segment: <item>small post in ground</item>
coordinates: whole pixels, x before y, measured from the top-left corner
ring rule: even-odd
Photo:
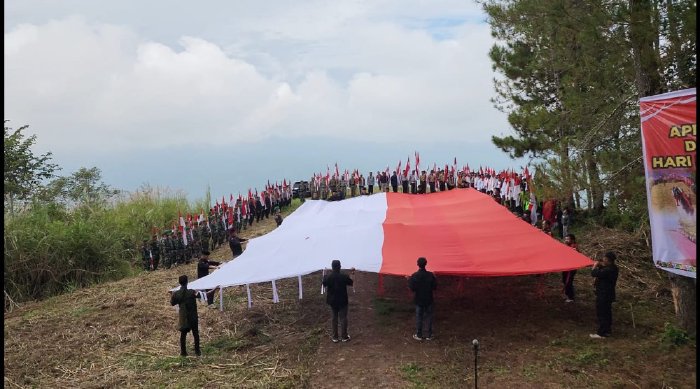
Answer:
[[[474,339],[472,343],[473,344],[474,356],[474,375],[475,373],[474,381],[474,387],[475,389],[478,387],[477,384],[477,363],[478,357],[479,343],[477,339]]]

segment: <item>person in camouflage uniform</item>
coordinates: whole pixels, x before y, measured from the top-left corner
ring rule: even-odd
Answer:
[[[210,247],[211,232],[209,228],[206,223],[204,221],[200,222],[201,236],[201,243],[202,251],[209,251]]]
[[[220,216],[217,222],[217,240],[218,246],[222,246],[224,242],[226,235],[226,229],[223,221],[221,217]]]
[[[183,236],[182,232],[178,230],[175,241],[175,248],[176,252],[177,264],[184,264],[185,260],[186,252],[185,253],[186,246],[184,245]]]
[[[192,228],[193,242],[193,249],[195,258],[199,259],[202,251],[202,245],[201,228],[199,224],[195,223],[193,229]]]
[[[154,234],[150,243],[150,248],[153,260],[152,266],[152,270],[157,270],[161,257],[161,243],[156,234]]]
[[[175,250],[173,241],[172,236],[172,230],[167,230],[164,234],[163,240],[163,244],[165,263],[166,268],[170,269],[175,262]]]
[[[144,270],[151,270],[151,257],[150,246],[148,242],[148,239],[143,239],[141,249],[142,258]]]

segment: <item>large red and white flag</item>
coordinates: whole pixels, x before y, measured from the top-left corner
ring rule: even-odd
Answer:
[[[493,201],[491,197],[472,189],[458,189],[427,196],[417,196],[400,193],[383,193],[370,196],[361,196],[335,202],[308,200],[286,218],[283,224],[272,232],[249,241],[243,254],[210,275],[192,282],[188,287],[199,290],[270,281],[307,274],[329,267],[331,259],[339,259],[345,267],[369,272],[405,276],[415,272],[417,257],[426,257],[428,261],[427,269],[439,275],[474,276],[510,276],[558,272],[582,268],[594,264],[590,259],[515,216],[506,208]],[[347,245],[347,236],[351,236],[362,244]]]

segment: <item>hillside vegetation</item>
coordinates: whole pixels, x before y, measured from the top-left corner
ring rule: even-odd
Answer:
[[[402,277],[385,277],[385,295],[377,294],[377,274],[359,273],[356,277],[357,293],[350,296],[350,343],[334,344],[329,341],[329,312],[319,291],[320,272],[303,277],[304,299],[299,301],[296,278],[278,282],[281,302],[273,305],[270,284],[253,285],[254,307],[248,310],[245,288],[226,288],[223,312],[199,306],[203,357],[178,357],[177,313],[169,304],[167,291],[174,286],[180,273],[195,277],[195,264],[138,274],[118,281],[107,282],[20,306],[5,314],[4,379],[5,387],[112,387],[116,386],[177,387],[469,387],[474,381],[471,339],[480,339],[479,384],[488,387],[542,387],[557,388],[588,387],[694,387],[696,362],[695,343],[672,325],[673,306],[663,273],[653,268],[642,237],[585,224],[576,231],[583,252],[592,257],[602,249],[616,249],[620,254],[621,275],[618,285],[618,301],[614,307],[614,337],[598,342],[587,337],[596,325],[591,280],[584,268],[576,279],[579,300],[574,304],[562,303],[560,275],[466,279],[464,291],[459,292],[455,279],[441,276],[436,315],[436,339],[428,345],[410,340],[414,320],[411,300]],[[247,237],[259,236],[275,227],[271,218],[243,233]],[[213,258],[223,261],[231,255],[226,246],[214,251]]]

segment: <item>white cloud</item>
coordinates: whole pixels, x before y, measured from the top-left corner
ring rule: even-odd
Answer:
[[[473,19],[481,13],[473,6],[458,2],[420,2],[409,12],[402,1],[305,3],[301,6],[282,3],[277,7],[252,8],[236,13],[233,20],[201,30],[202,34],[177,34],[174,44],[152,38],[139,27],[130,26],[127,21],[106,23],[79,16],[69,17],[36,24],[15,24],[5,31],[5,116],[15,125],[29,124],[47,150],[68,152],[93,151],[106,152],[174,146],[250,142],[273,136],[292,137],[322,135],[351,139],[364,138],[381,142],[441,139],[485,141],[506,127],[505,116],[491,106],[493,76],[487,53],[492,42],[487,25],[467,23],[439,30],[451,32],[448,37],[438,41],[430,32],[430,20],[449,17]]]

